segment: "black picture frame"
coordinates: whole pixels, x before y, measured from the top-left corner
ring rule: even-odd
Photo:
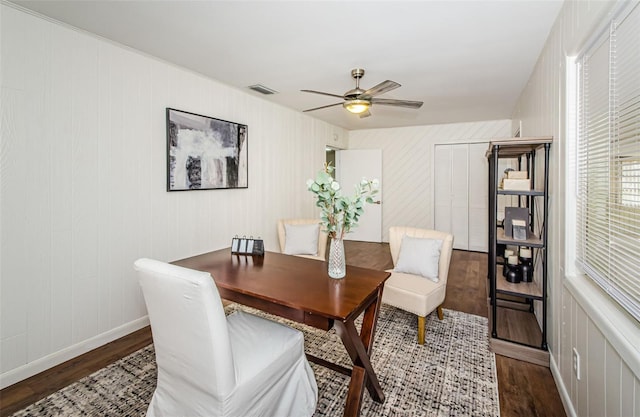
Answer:
[[[248,188],[248,126],[243,124],[228,121],[171,108],[166,108],[167,162],[167,191],[179,191]]]
[[[237,235],[232,239],[231,250],[231,254],[240,255],[264,256],[264,243],[262,239],[258,238],[254,239],[252,236],[248,238],[244,235],[241,239]]]

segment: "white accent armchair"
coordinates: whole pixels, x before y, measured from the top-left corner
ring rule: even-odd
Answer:
[[[322,230],[322,226],[319,219],[280,219],[277,224],[278,235],[279,239],[281,253],[290,254],[303,257],[325,261],[328,236],[326,232]]]
[[[314,412],[317,400],[317,387],[315,378],[304,353],[303,333],[283,325],[246,313],[238,312],[226,317],[218,291],[210,274],[149,259],[138,259],[135,264],[150,319],[158,370],[157,385],[146,416],[311,416]]]
[[[406,227],[390,227],[389,245],[394,265],[394,270],[389,270],[392,274],[386,282],[383,293],[382,302],[412,313],[418,315],[418,343],[424,345],[426,316],[436,309],[439,319],[443,320],[443,313],[441,305],[445,299],[448,274],[453,245],[453,235],[439,231]],[[416,273],[397,272],[401,248],[404,236],[421,239],[429,239],[442,242],[438,256],[433,257],[437,260],[437,277],[427,278]],[[429,258],[428,254],[422,254],[422,260]]]

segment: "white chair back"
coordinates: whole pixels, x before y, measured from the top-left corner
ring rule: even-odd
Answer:
[[[298,219],[282,219],[278,220],[277,227],[280,249],[281,253],[284,253],[286,244],[286,235],[285,224],[293,225],[297,225],[320,224],[320,219],[308,219],[300,218]],[[328,234],[323,230],[321,225],[318,238],[318,247],[316,256],[307,256],[301,255],[301,256],[315,259],[326,260],[326,251],[328,238]]]
[[[224,309],[218,291],[210,274],[181,267],[149,259],[139,259],[135,264],[151,323],[158,370],[157,398],[172,397],[173,392],[161,392],[165,387],[175,392],[176,387],[180,387],[180,393],[191,401],[211,402],[211,397],[215,397],[214,402],[222,401],[234,389],[236,382],[234,363]]]
[[[279,323],[240,311],[226,316],[217,288],[210,274],[148,259],[139,259],[135,264],[150,318],[158,370],[157,386],[147,410],[147,417],[187,416],[218,417],[259,416],[312,416],[317,402],[317,385],[304,351],[304,338],[301,332]]]

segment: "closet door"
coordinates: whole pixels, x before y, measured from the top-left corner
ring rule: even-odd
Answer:
[[[487,195],[488,183],[487,176],[481,174],[488,172],[488,160],[485,155],[488,147],[486,143],[469,144],[469,187],[468,191],[469,201],[468,222],[469,220],[468,249],[472,251],[488,252],[488,229],[487,225],[488,211],[488,199]]]
[[[488,169],[485,154],[488,145],[484,143],[474,144],[454,144],[436,145],[434,151],[434,221],[435,229],[454,234],[454,249],[487,252],[487,223],[488,209],[487,192],[488,186],[486,173]]]
[[[435,181],[435,194],[434,203],[436,229],[449,232],[454,235],[454,249],[469,250],[468,234],[469,230],[469,215],[468,211],[469,201],[468,187],[469,189],[468,160],[469,148],[467,144],[457,144],[453,145],[436,145],[434,153]]]

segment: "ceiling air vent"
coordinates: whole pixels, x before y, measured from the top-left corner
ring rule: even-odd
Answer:
[[[277,93],[277,91],[271,89],[260,84],[256,84],[248,87],[249,88],[253,90],[262,94],[269,95]]]

